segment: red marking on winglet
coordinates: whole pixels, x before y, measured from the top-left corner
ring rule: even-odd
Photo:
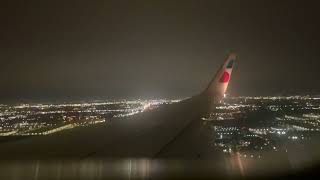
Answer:
[[[225,83],[229,81],[230,77],[229,73],[225,71],[224,72],[221,77],[219,81],[222,83]]]

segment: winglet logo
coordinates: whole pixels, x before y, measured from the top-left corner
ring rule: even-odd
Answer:
[[[234,61],[232,58],[227,65],[226,68],[229,69],[233,67]]]
[[[225,83],[229,81],[230,77],[229,73],[225,71],[224,72],[221,77],[219,81],[222,83]]]

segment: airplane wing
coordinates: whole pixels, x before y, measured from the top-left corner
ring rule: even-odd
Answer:
[[[6,159],[10,160],[15,159],[19,160],[26,159],[85,159],[106,157],[107,158],[132,158],[136,157],[151,158],[194,158],[219,157],[219,152],[215,151],[210,142],[210,128],[203,126],[201,119],[210,109],[214,104],[220,102],[227,88],[231,75],[235,59],[235,54],[230,54],[209,84],[205,91],[193,97],[174,104],[161,106],[158,108],[126,118],[113,119],[111,123],[108,123],[94,127],[76,128],[45,136],[29,137],[10,142],[0,143],[0,149],[1,159]]]

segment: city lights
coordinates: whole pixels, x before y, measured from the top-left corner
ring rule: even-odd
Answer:
[[[300,144],[312,140],[312,137],[320,134],[320,99],[308,96],[294,96],[282,97],[278,97],[233,97],[227,98],[219,105],[207,116],[201,118],[202,120],[211,122],[212,131],[215,136],[213,140],[215,146],[223,152],[227,154],[238,152],[242,158],[253,157],[261,158],[262,154],[254,155],[246,155],[254,152],[258,153],[266,151],[285,152],[290,148],[284,145],[298,140]],[[227,150],[231,148],[231,151]]]
[[[181,100],[172,100],[160,99],[158,100],[125,100],[115,101],[95,102],[73,103],[51,104],[22,104],[10,106],[8,105],[0,105],[0,136],[27,136],[46,135],[59,132],[65,130],[80,127],[92,126],[101,123],[108,123],[111,118],[118,118],[130,116],[155,108],[162,104],[170,104]]]

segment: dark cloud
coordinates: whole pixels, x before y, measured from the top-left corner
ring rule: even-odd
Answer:
[[[318,93],[320,89],[320,80],[318,70],[320,64],[318,57],[320,38],[318,7],[316,1],[214,1],[147,1],[15,1],[1,2],[0,79],[0,99],[5,100],[33,99],[94,98],[161,97],[177,97],[190,96],[201,91],[205,87],[228,52],[232,50],[238,52],[239,60],[232,81],[229,93],[235,95],[276,95],[286,93]]]

